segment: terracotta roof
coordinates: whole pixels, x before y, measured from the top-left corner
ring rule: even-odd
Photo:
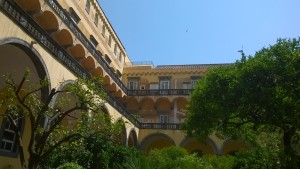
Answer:
[[[223,66],[227,66],[231,64],[232,63],[227,63],[223,64],[198,64],[182,65],[159,65],[155,68],[158,69],[202,69],[211,68]]]

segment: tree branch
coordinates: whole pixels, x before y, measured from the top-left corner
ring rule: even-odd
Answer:
[[[74,134],[70,135],[63,138],[58,142],[52,146],[45,152],[40,156],[40,160],[42,161],[42,159],[46,158],[51,152],[57,148],[62,144],[66,142],[68,142],[72,140],[73,138],[77,137],[81,137],[83,136],[77,133]]]
[[[41,138],[39,140],[37,146],[36,144],[36,149],[40,151],[38,152],[42,152],[42,150],[43,150],[47,140],[49,136],[57,126],[57,125],[61,123],[64,117],[74,111],[79,110],[82,108],[80,107],[74,107],[70,109],[69,110],[64,112],[65,113],[61,113],[58,118],[53,125],[51,125],[47,131],[45,130],[41,136]]]

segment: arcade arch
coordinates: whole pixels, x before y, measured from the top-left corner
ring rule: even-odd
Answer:
[[[150,150],[157,148],[158,149],[166,147],[174,146],[176,145],[173,139],[167,135],[162,133],[153,133],[155,134],[151,134],[144,138],[140,145],[140,149],[147,153],[151,151]]]

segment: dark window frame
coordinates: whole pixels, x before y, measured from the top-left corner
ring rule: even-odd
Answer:
[[[0,149],[0,156],[4,156],[9,157],[18,158],[19,150],[19,145],[17,137],[14,141],[16,141],[13,144],[14,147],[13,148],[14,150],[10,152],[11,151],[7,151]],[[10,123],[8,119],[5,117],[3,117],[1,126],[0,131],[0,145],[1,147],[3,136],[7,123]],[[22,120],[18,123],[20,123],[18,127],[19,127],[20,136],[22,137],[23,136],[23,132],[25,127],[25,121],[24,117],[23,117],[18,120]],[[5,114],[9,113],[6,110]],[[15,135],[17,134],[15,133],[14,133]]]

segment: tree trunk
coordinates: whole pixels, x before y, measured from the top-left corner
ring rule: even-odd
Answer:
[[[284,152],[283,164],[282,167],[288,169],[294,169],[299,168],[299,160],[297,159],[297,155],[295,151],[293,150],[292,145],[292,139],[296,131],[292,127],[292,129],[285,130],[283,134],[283,138]]]
[[[31,169],[36,169],[38,167],[39,159],[38,155],[34,154],[31,154],[29,159],[28,168]]]

